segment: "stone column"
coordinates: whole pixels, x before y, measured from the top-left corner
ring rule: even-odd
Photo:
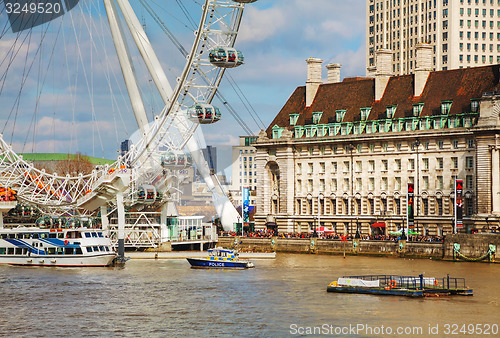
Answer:
[[[107,211],[107,207],[108,206],[104,205],[100,207],[101,217],[102,230],[104,231],[108,231],[109,229],[109,221]]]
[[[495,146],[492,150],[492,158],[491,162],[492,166],[491,170],[492,174],[492,214],[500,214],[500,148]]]

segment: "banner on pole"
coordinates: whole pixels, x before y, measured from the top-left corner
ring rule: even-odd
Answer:
[[[407,200],[407,223],[409,228],[413,228],[414,226],[414,183],[408,183]]]
[[[456,224],[457,228],[462,228],[463,226],[463,210],[462,212],[463,204],[463,200],[462,196],[463,192],[463,180],[456,180],[455,190],[456,198],[456,214],[455,212]]]
[[[249,223],[249,199],[249,187],[244,187],[243,190],[243,223]]]

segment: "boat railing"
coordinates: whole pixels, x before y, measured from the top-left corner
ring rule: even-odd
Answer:
[[[466,289],[467,287],[465,282],[465,278],[458,278],[447,276],[439,280],[441,282],[438,284],[447,289]]]
[[[359,279],[368,281],[372,281],[379,280],[381,288],[387,286],[392,288],[395,287],[414,290],[422,288],[424,286],[421,282],[420,277],[408,276],[381,275],[364,275],[360,276],[344,276],[344,278]]]

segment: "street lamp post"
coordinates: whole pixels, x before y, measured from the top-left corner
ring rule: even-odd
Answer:
[[[352,226],[353,219],[354,199],[353,188],[353,177],[354,173],[353,162],[353,154],[354,146],[351,144],[349,144],[350,155],[351,159],[350,163],[351,179],[350,186],[351,190],[350,203],[350,227],[351,231],[350,232],[348,228],[348,234],[354,232],[352,231],[353,225]]]
[[[415,206],[414,210],[415,214],[414,216],[416,228],[416,232],[418,233],[419,231],[418,220],[417,216],[419,215],[419,156],[418,152],[420,143],[419,139],[416,139],[416,140],[413,144],[416,150],[416,183]]]

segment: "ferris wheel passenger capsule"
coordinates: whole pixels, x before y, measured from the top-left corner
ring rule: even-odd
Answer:
[[[225,47],[218,47],[220,48],[215,48],[210,51],[209,56],[209,60],[211,64],[218,67],[227,68],[232,68],[240,66],[244,63],[244,58],[243,53],[233,48]]]
[[[221,117],[221,113],[219,108],[213,106],[208,104],[198,104],[188,110],[188,118],[192,121],[196,123],[203,124],[209,124],[214,123],[219,121]]]

